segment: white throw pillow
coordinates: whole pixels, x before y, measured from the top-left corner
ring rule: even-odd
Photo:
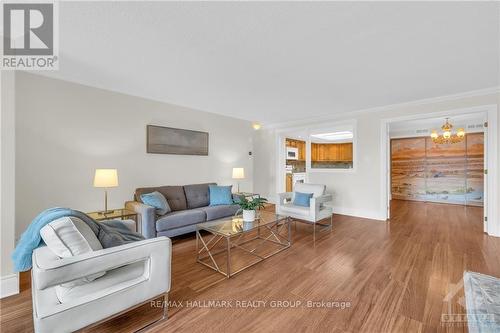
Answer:
[[[80,219],[75,217],[63,217],[50,222],[41,229],[40,234],[49,249],[57,255],[62,258],[70,257],[95,251],[103,248],[101,244],[94,233],[86,223]],[[107,272],[101,272],[87,276],[83,278],[56,286],[56,293],[59,297],[67,292],[72,288],[76,286],[88,283],[104,275]]]
[[[40,232],[42,238],[49,248],[58,256],[62,258],[70,257],[102,249],[102,246],[94,233],[86,223],[80,219],[75,217],[62,217],[51,222],[44,226]]]

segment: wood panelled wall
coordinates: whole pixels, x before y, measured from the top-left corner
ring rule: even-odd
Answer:
[[[392,198],[397,199],[438,202],[482,206],[484,193],[484,133],[471,133],[466,135],[465,140],[461,142],[452,144],[436,144],[428,137],[422,137],[395,139],[391,139],[391,188]]]

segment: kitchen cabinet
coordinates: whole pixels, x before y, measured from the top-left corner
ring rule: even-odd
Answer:
[[[353,160],[352,148],[352,143],[329,144],[317,143],[311,143],[311,160],[317,162],[326,162],[330,161],[339,162],[349,162]]]
[[[304,161],[305,161],[306,157],[306,143],[303,141],[299,141],[298,147],[299,149],[299,160]]]
[[[287,173],[286,176],[286,192],[292,192],[293,184],[293,175],[291,173]]]
[[[286,138],[286,147],[289,147],[298,148],[298,160],[303,161],[305,161],[306,151],[306,145],[305,141],[298,140]]]
[[[353,159],[353,152],[352,143],[345,143],[347,144],[342,144],[341,149],[340,159],[343,161],[352,161]]]

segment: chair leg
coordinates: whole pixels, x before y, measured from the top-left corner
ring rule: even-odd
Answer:
[[[162,303],[163,309],[163,313],[161,318],[154,321],[144,326],[135,332],[138,332],[143,333],[148,331],[154,326],[168,319],[168,293],[165,293],[163,299],[163,305]]]
[[[313,223],[313,243],[315,246],[316,234],[316,223]]]
[[[168,293],[165,293],[164,297],[163,312],[162,320],[164,320],[168,319]]]
[[[332,231],[333,227],[333,214],[331,214],[330,217],[330,233]]]

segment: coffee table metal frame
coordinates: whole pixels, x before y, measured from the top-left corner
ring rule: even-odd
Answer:
[[[276,215],[276,220],[272,222],[260,225],[247,231],[242,231],[238,233],[234,234],[221,233],[209,228],[204,228],[202,223],[197,225],[196,238],[197,262],[206,266],[220,273],[228,278],[278,253],[290,247],[291,245],[291,223],[292,221],[290,217]],[[238,248],[256,257],[258,260],[239,269],[233,272],[231,270],[231,249]],[[263,246],[267,241],[279,245],[278,249],[266,255],[261,255],[255,252]],[[215,261],[214,256],[227,251],[226,260],[226,272],[223,271]],[[226,244],[224,248],[213,253],[212,250],[223,238]],[[244,247],[245,244],[258,239],[261,241],[251,249]],[[243,236],[253,231],[258,231],[256,236],[242,241]],[[200,233],[201,229],[211,234],[211,237],[207,242]],[[270,231],[267,237],[262,236],[261,228]],[[286,238],[280,233],[285,229],[287,231]],[[209,258],[212,264],[203,261],[203,260]]]

